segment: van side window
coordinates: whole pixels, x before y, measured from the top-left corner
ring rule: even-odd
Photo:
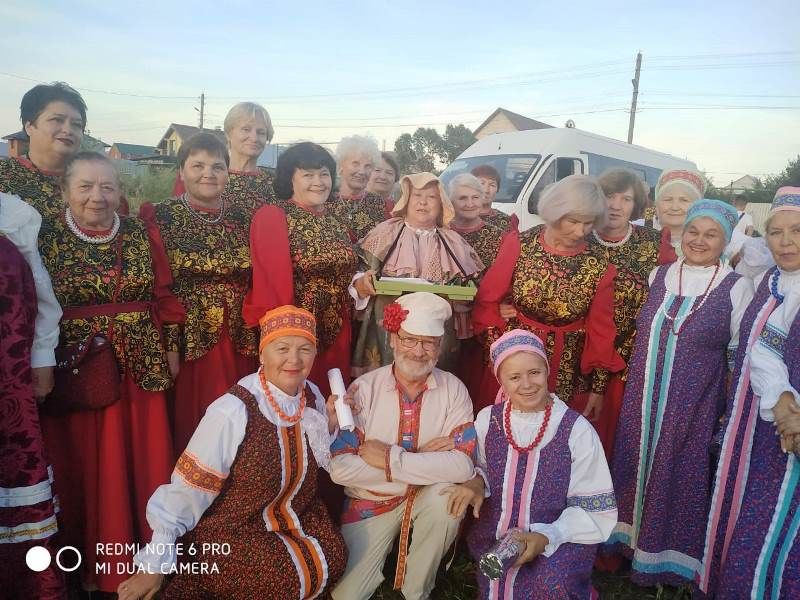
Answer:
[[[544,188],[556,181],[556,173],[557,161],[552,161],[541,175],[538,181],[531,192],[528,199],[528,212],[531,214],[538,214],[538,204],[539,198]]]
[[[568,176],[575,174],[583,174],[583,162],[579,159],[562,157],[557,159],[556,178],[556,182]]]

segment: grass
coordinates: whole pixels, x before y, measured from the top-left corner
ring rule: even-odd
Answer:
[[[638,586],[632,583],[628,571],[614,574],[595,571],[593,575],[593,583],[602,600],[690,600],[692,595],[689,588],[673,588],[668,586],[647,588]],[[459,546],[454,560],[449,570],[439,569],[435,587],[431,596],[432,600],[472,600],[478,597],[475,565],[470,558],[465,547]],[[394,559],[391,555],[384,570],[386,579],[372,597],[372,600],[403,600],[402,593],[392,590],[392,582],[394,574]]]

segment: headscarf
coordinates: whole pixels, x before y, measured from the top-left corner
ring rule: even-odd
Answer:
[[[313,314],[304,309],[291,305],[284,305],[269,311],[259,320],[260,334],[259,353],[268,344],[279,337],[288,336],[297,336],[306,338],[316,346],[317,342],[316,335],[316,321]]]
[[[500,366],[508,357],[519,352],[525,352],[539,356],[544,360],[548,373],[550,368],[544,344],[540,338],[532,332],[521,329],[515,329],[505,333],[490,345],[490,358],[492,362],[494,375],[499,379],[498,375]],[[495,400],[495,404],[501,403],[505,399],[505,394],[501,384]]]
[[[664,170],[660,176],[655,189],[655,198],[656,202],[666,190],[676,184],[682,185],[688,189],[694,196],[694,201],[702,198],[705,192],[706,183],[703,177],[699,172],[688,170],[677,169],[675,170]]]
[[[800,187],[783,186],[777,190],[768,215],[771,216],[777,212],[782,211],[796,211],[800,212]]]
[[[432,182],[436,182],[441,200],[441,209],[437,225],[447,227],[455,215],[455,211],[442,183],[435,174],[427,172],[415,173],[417,174],[405,175],[400,180],[401,196],[391,212],[394,217],[404,216],[411,194],[412,188],[421,189]]]
[[[694,219],[701,217],[707,217],[712,219],[720,225],[725,235],[726,240],[726,244],[730,242],[734,229],[738,222],[738,214],[735,208],[729,204],[720,200],[710,199],[702,199],[694,203],[688,211],[684,226],[684,230]]]

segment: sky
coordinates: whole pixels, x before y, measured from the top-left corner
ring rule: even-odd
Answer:
[[[221,126],[227,110],[239,100],[260,101],[271,113],[279,144],[303,140],[332,143],[349,134],[369,135],[388,150],[399,135],[425,125],[443,131],[446,123],[462,123],[474,129],[499,106],[560,127],[571,118],[579,128],[625,141],[627,133],[635,56],[641,50],[643,58],[634,143],[693,160],[721,187],[745,174],[757,176],[780,172],[800,151],[800,8],[796,0],[685,0],[624,2],[512,0],[497,2],[408,0],[259,2],[198,0],[193,3],[5,0],[0,3],[0,136],[20,129],[19,100],[28,89],[40,81],[65,81],[80,90],[88,105],[88,132],[106,141],[156,145],[170,123],[197,124],[200,93],[206,96],[205,127]]]

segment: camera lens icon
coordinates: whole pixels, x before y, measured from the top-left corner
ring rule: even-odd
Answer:
[[[64,546],[58,550],[55,557],[55,561],[58,568],[65,572],[71,572],[77,570],[80,566],[82,562],[82,556],[79,550],[73,546]],[[46,548],[42,546],[35,546],[30,548],[26,554],[26,564],[33,572],[41,572],[47,569],[50,565],[52,561],[52,557],[50,551]]]

